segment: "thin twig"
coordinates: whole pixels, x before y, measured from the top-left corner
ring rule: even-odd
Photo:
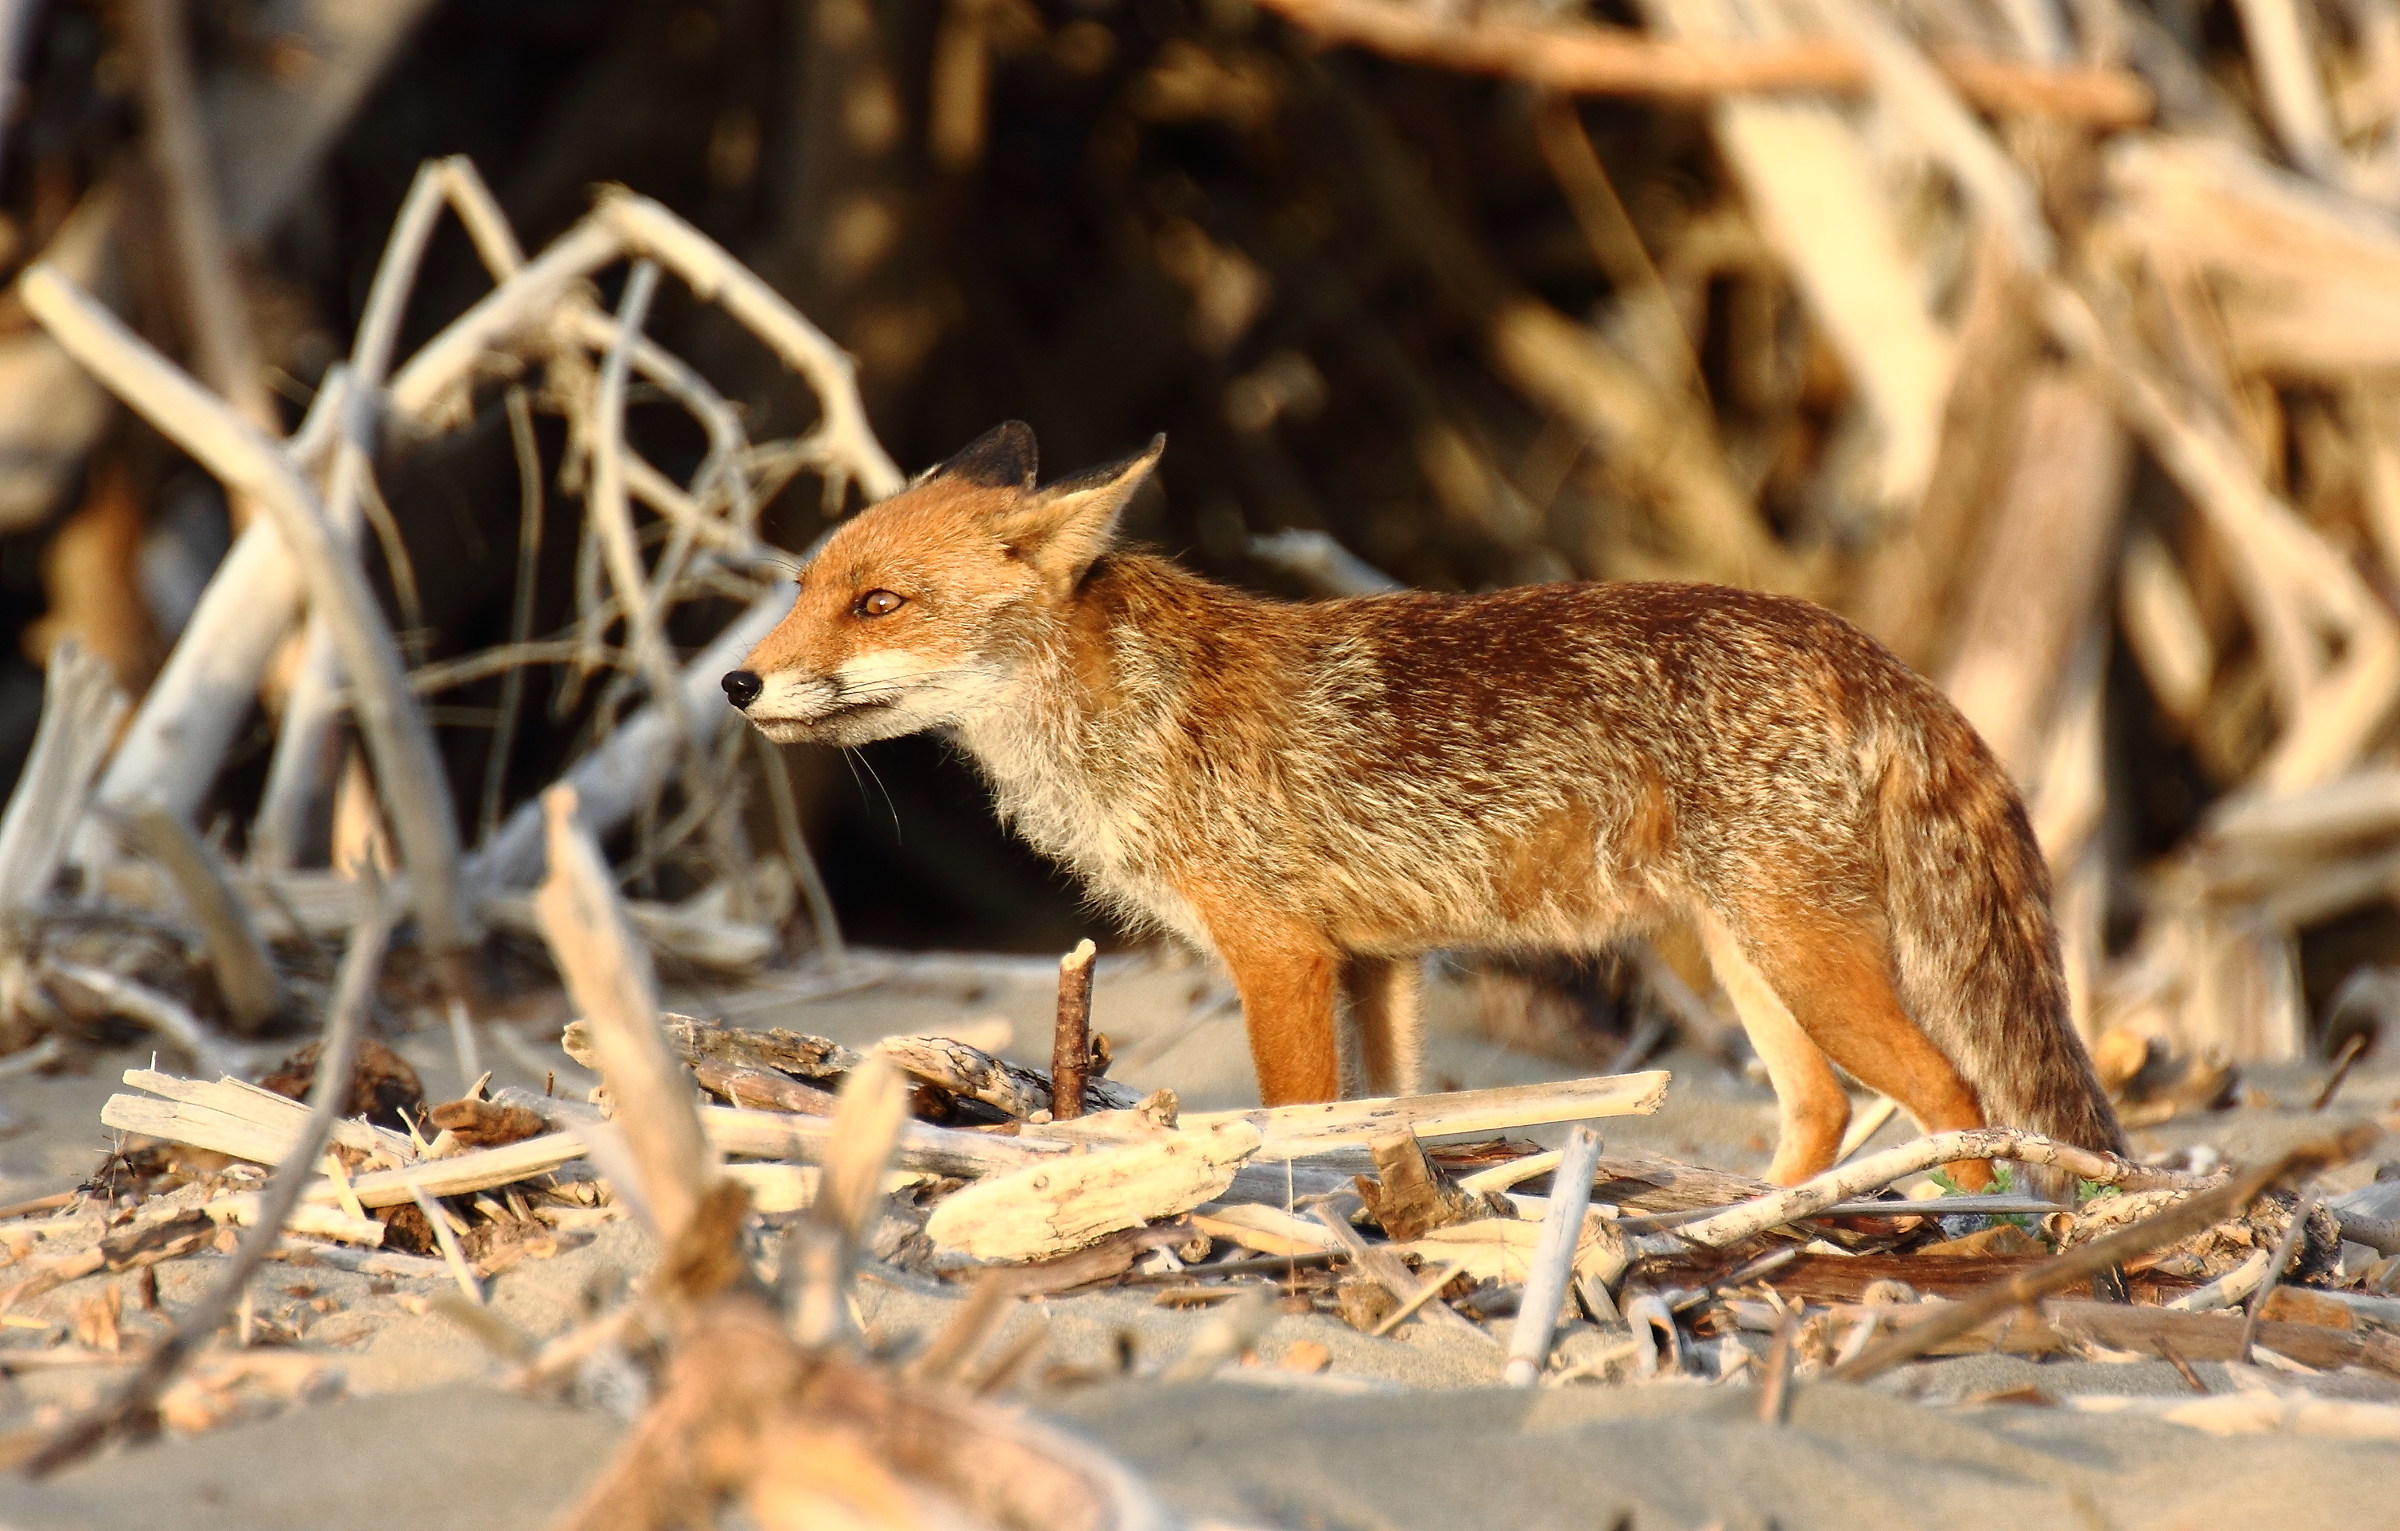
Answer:
[[[221,215],[189,48],[189,16],[183,0],[135,0],[124,13],[140,72],[146,124],[145,147],[157,181],[170,248],[187,308],[195,370],[249,422],[262,431],[280,432],[281,424],[265,379],[259,348],[236,278],[236,267]],[[246,507],[236,507],[237,524],[246,517]]]
[[[359,923],[341,967],[309,1096],[309,1112],[290,1151],[276,1168],[262,1194],[256,1222],[246,1230],[225,1271],[110,1399],[56,1431],[24,1465],[28,1476],[42,1477],[82,1458],[120,1430],[138,1424],[150,1414],[157,1397],[188,1357],[209,1339],[247,1291],[251,1275],[279,1242],[286,1222],[308,1183],[317,1177],[317,1161],[349,1095],[360,1037],[399,905],[375,892],[370,896],[370,915]],[[372,871],[359,870],[372,889]]]
[[[2309,1109],[2312,1113],[2323,1112],[2329,1107],[2353,1068],[2368,1047],[2370,1039],[2365,1032],[2356,1032],[2345,1040],[2335,1059],[2329,1076],[2313,1100]]]
[[[800,888],[810,918],[820,961],[837,967],[846,960],[846,949],[830,894],[805,837],[789,768],[777,745],[755,730],[746,730],[759,755],[782,850]]]

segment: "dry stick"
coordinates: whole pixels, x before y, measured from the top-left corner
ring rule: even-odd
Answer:
[[[24,1465],[27,1475],[38,1478],[81,1459],[119,1430],[139,1423],[186,1359],[208,1339],[247,1292],[250,1277],[279,1242],[285,1224],[309,1182],[317,1177],[316,1165],[350,1091],[359,1042],[398,907],[397,901],[377,895],[356,930],[340,969],[308,1101],[309,1110],[298,1137],[262,1192],[256,1221],[246,1231],[221,1276],[109,1400],[57,1430]]]
[[[2043,1296],[2210,1227],[2241,1212],[2263,1192],[2292,1172],[2323,1167],[2362,1152],[2375,1136],[2371,1130],[2294,1148],[2271,1162],[2192,1195],[2150,1217],[2072,1249],[2025,1272],[1991,1284],[1962,1299],[1940,1307],[1883,1338],[1829,1374],[1838,1381],[1862,1381],[1916,1357],[2011,1310],[2031,1305]]]
[[[356,712],[405,864],[424,942],[437,955],[445,982],[456,981],[448,960],[475,940],[473,917],[459,886],[459,845],[445,772],[424,712],[408,688],[396,645],[358,565],[339,549],[308,487],[274,445],[123,325],[115,316],[45,264],[37,263],[19,279],[21,298],[62,347],[167,436],[232,488],[249,492],[268,511],[307,584],[313,606],[328,615],[354,693]]]
[[[534,616],[545,506],[543,469],[532,418],[530,398],[523,385],[512,385],[505,391],[505,405],[520,482],[520,519],[516,569],[508,641],[510,649],[528,645]],[[479,823],[481,839],[488,840],[499,824],[509,762],[513,751],[525,684],[524,666],[512,665],[502,672],[497,722],[490,739]]]
[[[195,370],[243,416],[262,431],[280,431],[280,421],[265,382],[262,359],[236,278],[232,252],[220,211],[189,49],[187,8],[182,0],[134,0],[124,14],[141,74],[147,156],[154,172],[178,282],[187,305]],[[250,508],[236,504],[237,529]]]
[[[885,1060],[870,1058],[844,1080],[832,1125],[832,1147],[816,1199],[786,1241],[781,1275],[794,1340],[811,1350],[827,1348],[853,1339],[849,1299],[859,1251],[880,1194],[884,1173],[908,1115],[908,1091],[900,1071]]]
[[[549,837],[549,874],[534,899],[538,920],[571,995],[588,1022],[596,1063],[614,1103],[616,1125],[622,1130],[640,1168],[643,1195],[655,1214],[663,1246],[672,1248],[714,1177],[714,1158],[694,1107],[688,1072],[672,1052],[659,1027],[656,989],[647,951],[628,928],[609,869],[592,835],[576,818],[576,794],[570,787],[552,787],[541,798]]]
[[[871,501],[896,493],[906,480],[873,435],[857,390],[852,359],[784,298],[695,227],[652,200],[614,192],[605,195],[596,213],[628,246],[676,272],[700,298],[716,302],[775,351],[784,364],[803,375],[818,396],[821,420],[806,442],[820,468],[830,469],[829,483],[852,477]]]
[[[1060,960],[1052,1064],[1052,1119],[1071,1120],[1084,1115],[1086,1083],[1091,1055],[1090,1022],[1093,971],[1096,949],[1092,941],[1086,938]]]
[[[2237,1353],[2241,1360],[2249,1362],[2262,1314],[2301,1241],[2317,1200],[2312,1186],[2296,1199],[2290,1219],[2269,1260],[2258,1285],[2249,1300]]]
[[[623,457],[625,400],[632,343],[644,324],[658,284],[659,266],[646,258],[635,263],[626,283],[617,316],[617,333],[603,361],[592,411],[590,488],[587,500],[606,567],[627,621],[630,643],[653,703],[679,711],[683,701],[661,623],[658,598],[643,564],[626,492]],[[686,725],[677,729],[679,736],[689,733]]]
[[[2345,1040],[2334,1061],[2330,1075],[2310,1105],[2311,1113],[2322,1112],[2329,1107],[2350,1072],[2366,1049],[2369,1039],[2366,1033],[2354,1033]]]
[[[1758,1417],[1761,1423],[1775,1425],[1783,1423],[1786,1415],[1794,1354],[1804,1318],[1803,1311],[1795,1309],[1784,1314],[1776,1327],[1765,1363],[1765,1376],[1758,1403]]]
[[[1906,1176],[1951,1161],[1997,1158],[2060,1168],[2083,1179],[2133,1190],[2183,1187],[2195,1183],[2193,1177],[2140,1165],[2112,1154],[2074,1147],[2011,1128],[1982,1128],[1936,1134],[1838,1167],[1801,1184],[1760,1198],[1676,1230],[1678,1237],[1698,1247],[1721,1247],[1781,1225],[1813,1216],[1836,1204]]]
[[[98,997],[115,1013],[142,1023],[191,1055],[199,1072],[214,1074],[227,1072],[227,1060],[219,1040],[189,1009],[171,997],[108,970],[47,957],[38,971],[42,977],[66,980]]]
[[[250,1035],[279,1012],[283,989],[273,959],[213,850],[180,818],[153,802],[144,804],[125,820],[122,828],[137,848],[164,869],[201,932],[204,947],[236,1033]]]
[[[1580,1238],[1601,1146],[1599,1134],[1590,1126],[1576,1126],[1568,1135],[1527,1277],[1510,1341],[1504,1379],[1509,1386],[1530,1387],[1538,1380],[1549,1351]]]
[[[15,917],[29,913],[48,895],[77,824],[82,820],[98,772],[127,705],[106,664],[70,638],[55,646],[46,667],[42,707],[33,743],[0,821],[0,913]]]
[[[1859,93],[1869,88],[1869,61],[1859,49],[1831,40],[1741,44],[1662,39],[1627,29],[1488,18],[1461,24],[1385,0],[1265,0],[1265,6],[1327,43],[1361,45],[1390,57],[1465,73],[1515,79],[1573,94],[1698,101],[1728,94],[1809,90]],[[2107,128],[2148,122],[2155,104],[2140,78],[2119,69],[2042,69],[1976,54],[1939,57],[1938,65],[1962,95],[1987,110],[2052,115]]]
[[[345,371],[347,383],[335,420],[334,464],[324,506],[327,522],[350,558],[356,558],[359,510],[371,471],[369,459],[381,409],[381,396],[403,314],[443,205],[443,177],[430,161],[419,169],[386,239]],[[279,729],[256,822],[263,864],[279,868],[294,865],[309,812],[330,786],[331,742],[339,711],[334,695],[343,682],[329,617],[312,603],[300,670]],[[386,555],[396,579],[403,564]]]

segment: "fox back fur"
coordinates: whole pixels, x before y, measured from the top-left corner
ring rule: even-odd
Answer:
[[[1542,585],[1471,597],[1408,593],[1292,604],[1256,598],[1111,544],[1118,515],[1164,448],[1037,490],[1032,432],[1012,421],[836,532],[802,576],[794,610],[726,681],[727,693],[771,739],[848,745],[939,727],[979,763],[1007,820],[1124,918],[1161,925],[1217,953],[1241,995],[1262,1094],[1270,1104],[1333,1099],[1340,1089],[1340,1018],[1348,1013],[1367,1083],[1380,1094],[1415,1087],[1417,959],[1431,948],[1589,951],[1678,917],[1692,919],[1777,1088],[1783,1132],[1769,1175],[1790,1182],[1830,1166],[1850,1112],[1835,1066],[1896,1099],[1928,1130],[2005,1123],[2092,1148],[2121,1149],[2123,1139],[2069,1018],[2043,860],[2004,771],[1947,699],[1859,629],[1807,602],[1732,589],[1660,583]]]

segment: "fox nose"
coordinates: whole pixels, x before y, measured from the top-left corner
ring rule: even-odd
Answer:
[[[721,685],[729,701],[738,709],[746,709],[756,701],[761,693],[763,682],[760,676],[750,670],[734,670],[722,676]]]

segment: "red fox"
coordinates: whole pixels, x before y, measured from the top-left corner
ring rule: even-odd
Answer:
[[[1039,489],[1033,432],[1011,421],[837,531],[802,574],[794,609],[722,682],[731,702],[772,739],[845,745],[942,728],[979,763],[1008,822],[1123,916],[1163,926],[1218,955],[1239,990],[1261,1094],[1269,1105],[1336,1099],[1345,1008],[1368,1086],[1378,1095],[1416,1088],[1418,959],[1432,948],[1591,951],[1676,916],[1691,918],[1773,1081],[1781,1122],[1769,1178],[1791,1184],[1831,1166],[1850,1114],[1837,1067],[1900,1103],[1926,1131],[2006,1123],[2091,1148],[2121,1150],[2121,1132],[2070,1021],[2044,866],[2018,797],[1988,749],[1942,695],[1856,627],[1804,600],[1672,583],[1549,584],[1468,597],[1413,592],[1289,604],[1222,588],[1157,557],[1111,548],[1117,519],[1165,446]],[[1962,1184],[1990,1183],[1978,1163],[1957,1167]]]

